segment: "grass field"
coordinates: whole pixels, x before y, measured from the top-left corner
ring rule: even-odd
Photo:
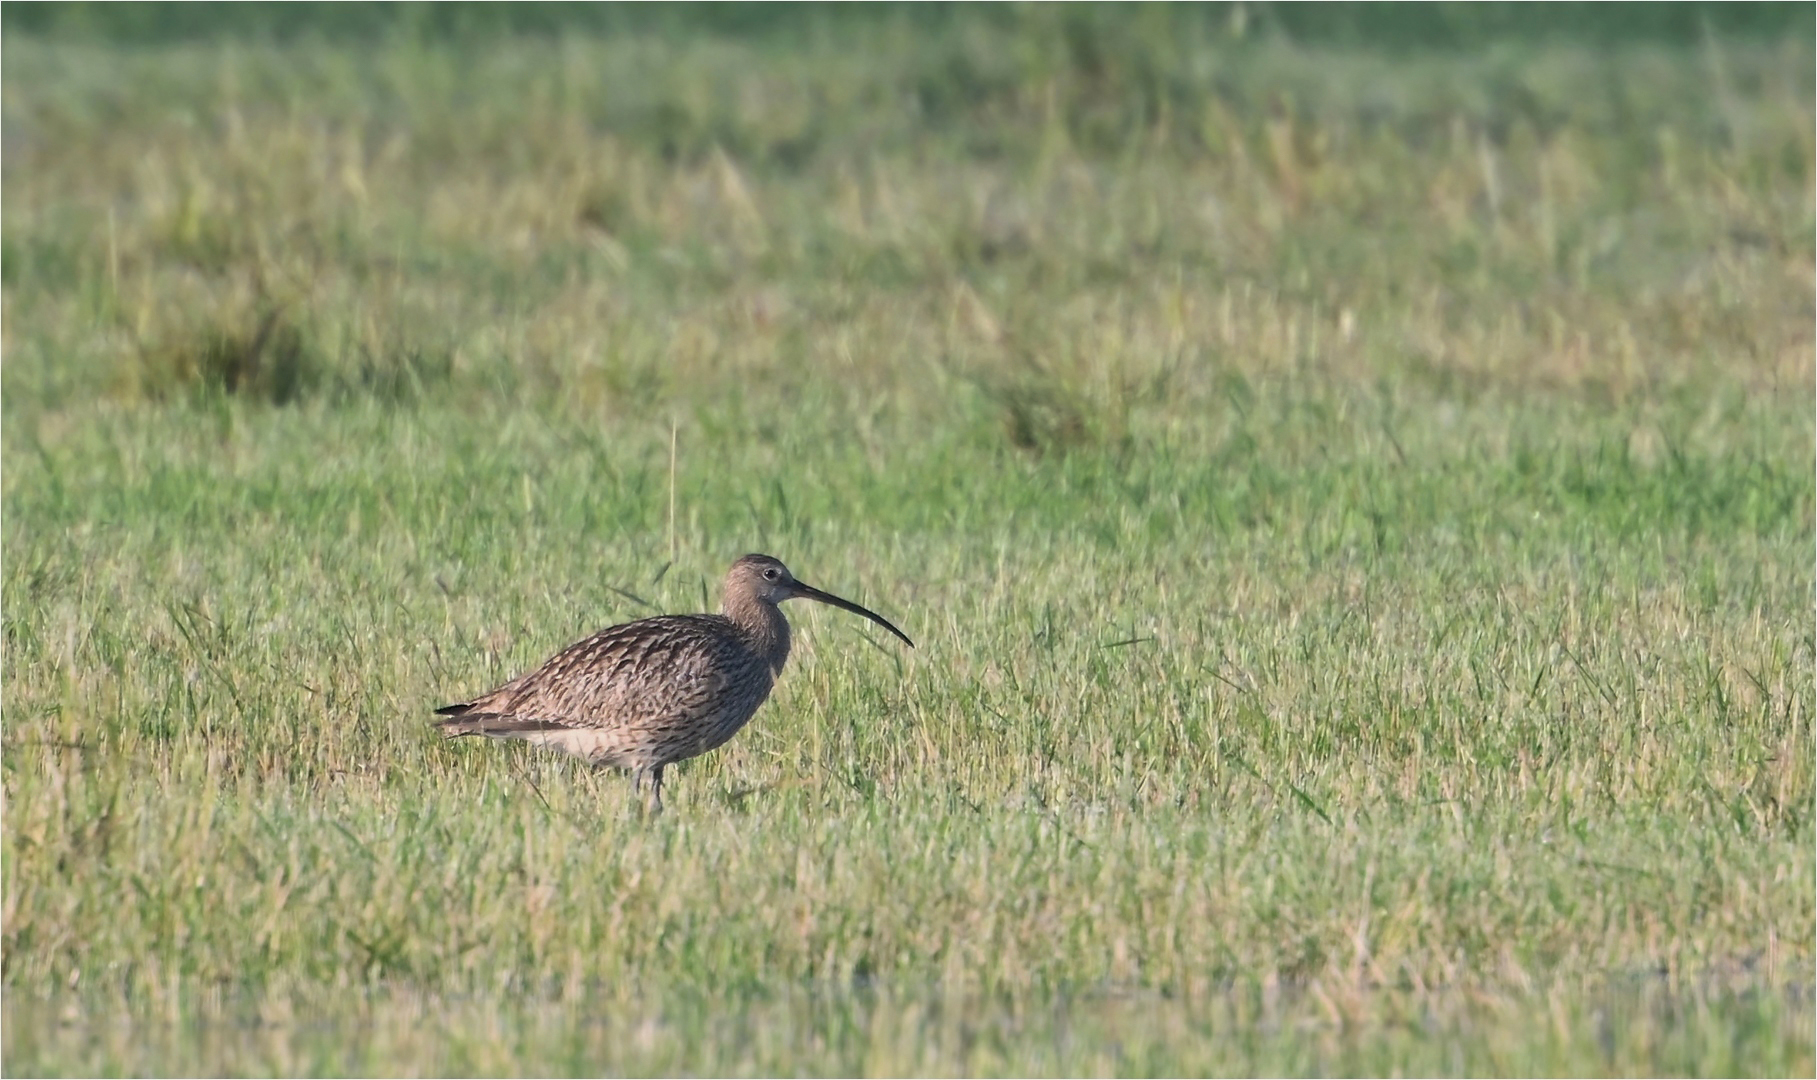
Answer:
[[[762,38],[629,30],[596,36],[232,38],[139,45],[10,29],[5,38],[0,429],[4,603],[3,1070],[10,1075],[122,1073],[1482,1073],[1810,1075],[1814,1063],[1813,488],[1813,61],[1809,30],[1591,46],[1556,40],[1408,51],[1292,41],[1238,15],[1019,8],[927,27],[899,15]],[[727,748],[672,771],[660,820],[641,820],[626,781],[523,746],[438,741],[428,711],[514,674],[594,628],[652,612],[711,609],[726,564],[756,550],[901,624],[915,651],[832,609],[793,610],[798,649],[772,700]]]

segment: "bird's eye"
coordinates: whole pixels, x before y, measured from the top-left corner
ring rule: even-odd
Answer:
[[[775,581],[780,577],[777,568],[771,567],[764,570],[763,575],[766,580]]]

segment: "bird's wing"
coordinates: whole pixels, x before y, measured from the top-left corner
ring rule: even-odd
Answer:
[[[607,628],[566,648],[538,668],[471,701],[437,710],[452,719],[439,722],[444,728],[496,732],[611,726],[649,718],[688,718],[709,709],[744,666],[718,620],[706,616],[663,616]]]

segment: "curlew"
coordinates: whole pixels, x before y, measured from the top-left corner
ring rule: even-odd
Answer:
[[[521,740],[566,751],[599,768],[632,769],[634,792],[649,778],[651,812],[660,812],[664,767],[715,749],[736,734],[766,700],[790,653],[790,628],[778,605],[787,600],[806,597],[868,618],[913,648],[913,642],[889,621],[861,606],[799,582],[778,559],[753,553],[735,561],[724,580],[721,615],[661,615],[610,627],[563,649],[540,667],[474,699],[435,710],[446,718],[435,723],[448,738],[471,735]]]

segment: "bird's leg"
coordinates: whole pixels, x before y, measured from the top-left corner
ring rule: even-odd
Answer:
[[[651,772],[652,788],[649,807],[651,815],[662,813],[661,790],[664,766],[658,764]]]

